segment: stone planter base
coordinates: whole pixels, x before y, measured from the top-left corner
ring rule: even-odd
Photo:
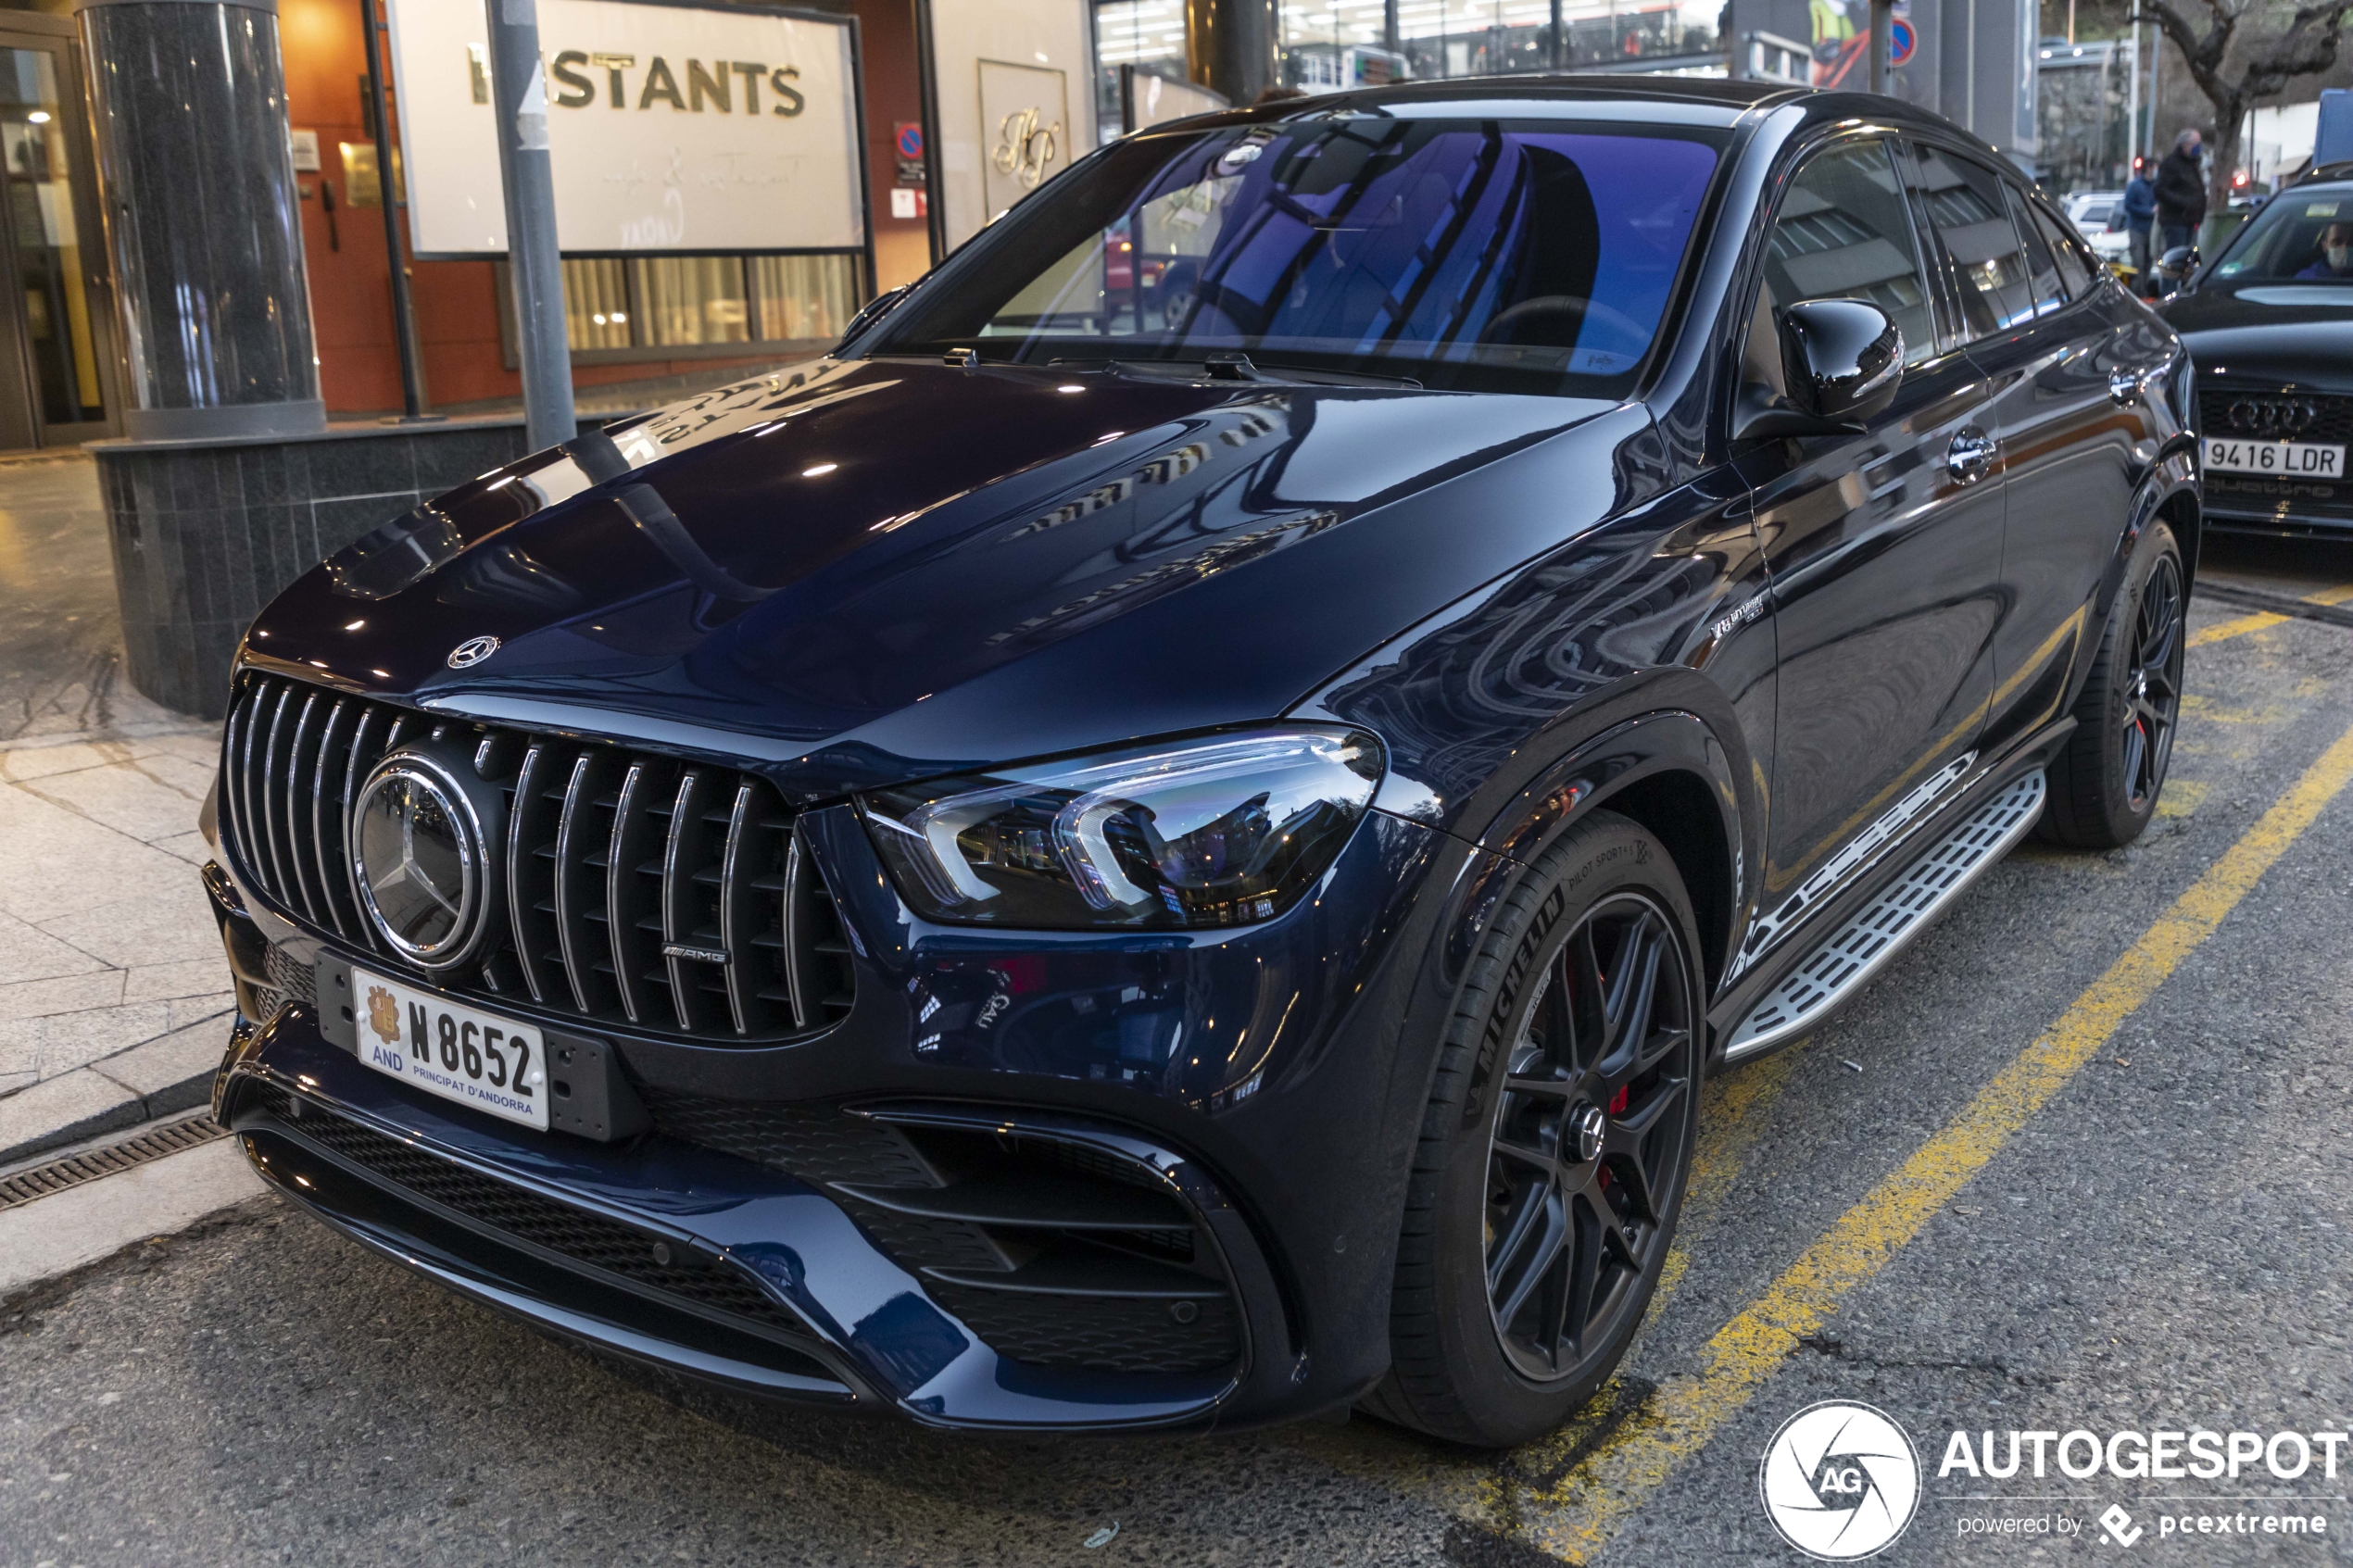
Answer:
[[[225,713],[232,658],[244,631],[264,604],[324,557],[434,495],[525,455],[522,420],[511,415],[420,424],[336,424],[312,435],[198,440],[108,440],[91,443],[107,510],[130,680],[144,696],[178,711],[215,720]]]

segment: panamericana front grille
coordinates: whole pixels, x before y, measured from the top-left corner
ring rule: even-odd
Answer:
[[[260,1105],[308,1139],[417,1197],[430,1200],[491,1230],[686,1302],[770,1329],[805,1336],[807,1326],[749,1275],[732,1264],[687,1262],[674,1254],[666,1263],[653,1251],[657,1239],[606,1217],[577,1209],[485,1175],[296,1097],[272,1084],[252,1090]]]
[[[434,979],[449,988],[505,1006],[527,1002],[560,1014],[709,1040],[763,1040],[821,1029],[851,1010],[855,979],[837,910],[781,796],[757,774],[425,714],[279,677],[249,674],[233,697],[225,730],[220,794],[221,829],[248,881],[285,915],[355,949],[392,957],[363,909],[352,868],[349,808],[371,769],[393,747],[434,734],[470,752],[476,775],[501,787],[507,801],[505,831],[485,850],[506,909],[482,957]]]

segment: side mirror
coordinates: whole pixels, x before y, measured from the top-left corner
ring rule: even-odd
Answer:
[[[1901,381],[1905,346],[1900,330],[1885,312],[1869,302],[1851,299],[1801,301],[1779,313],[1777,324],[1785,392],[1770,400],[1743,398],[1745,417],[1736,432],[1739,439],[1857,433],[1892,403]]]

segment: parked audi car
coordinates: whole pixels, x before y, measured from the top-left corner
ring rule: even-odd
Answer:
[[[333,556],[268,607],[241,647],[206,874],[241,991],[216,1109],[276,1189],[363,1245],[472,1298],[582,1341],[736,1388],[967,1429],[1206,1428],[1363,1407],[1447,1439],[1506,1445],[1560,1424],[1623,1356],[1659,1277],[1691,1171],[1704,1075],[1802,1037],[2025,832],[2098,848],[2139,834],[2163,784],[2181,690],[2182,616],[2202,529],[2186,358],[1992,148],[1891,100],[1694,81],[1526,78],[1381,88],[1196,119],[1117,141],[1029,197],[911,291],[881,299],[831,356],[612,426],[466,484]]]
[[[2198,416],[2210,517],[2216,527],[2282,534],[2338,535],[2353,533],[2353,487],[2347,471],[2347,446],[2353,439],[2353,170],[2332,170],[2340,177],[2295,185],[2269,201],[2161,311],[2197,363]]]

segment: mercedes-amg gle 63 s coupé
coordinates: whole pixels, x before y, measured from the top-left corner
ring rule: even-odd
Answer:
[[[1563,79],[1390,87],[1185,120],[1092,152],[912,287],[875,301],[829,357],[607,428],[471,482],[336,553],[266,608],[239,652],[207,870],[241,997],[216,1109],[276,1189],[356,1240],[464,1294],[583,1342],[744,1390],[970,1429],[1201,1429],[1362,1408],[1453,1440],[1504,1445],[1559,1424],[1624,1355],[1661,1273],[1692,1162],[1703,1077],[1803,1035],[2023,834],[2114,847],[2146,823],[2167,771],[2200,522],[2189,368],[2171,332],[2098,269],[2072,227],[1989,147],[1888,99],[1690,82]]]

